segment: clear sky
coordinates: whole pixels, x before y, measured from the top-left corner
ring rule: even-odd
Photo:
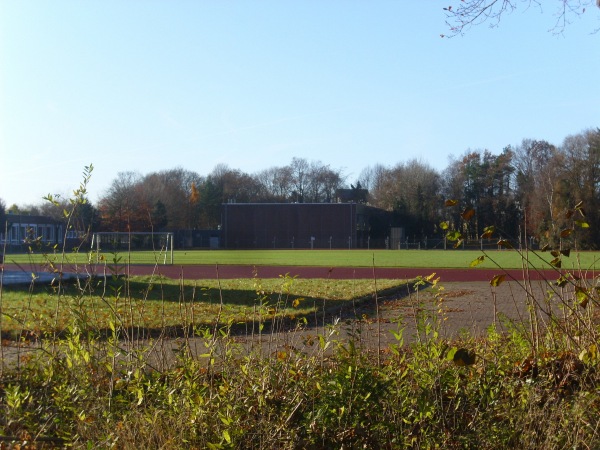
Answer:
[[[498,28],[476,27],[463,36],[443,40],[439,34],[448,33],[443,8],[449,1],[269,0],[94,1],[0,0],[0,196],[7,205],[39,204],[47,193],[67,195],[79,184],[84,166],[94,163],[89,199],[95,203],[119,171],[149,172],[181,167],[206,175],[220,162],[249,173],[288,164],[294,156],[314,160],[342,169],[353,183],[363,168],[378,163],[389,166],[416,158],[441,171],[448,165],[450,155],[457,157],[469,149],[486,149],[498,154],[505,146],[519,144],[523,138],[544,139],[559,146],[566,136],[600,125],[600,31],[600,10],[594,8],[571,23],[559,37],[547,31],[553,26],[556,1],[544,1],[544,10],[521,8],[504,18]]]

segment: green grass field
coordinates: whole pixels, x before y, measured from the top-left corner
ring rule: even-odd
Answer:
[[[372,295],[374,287],[373,280],[313,280],[289,278],[184,281],[158,277],[133,277],[127,280],[99,279],[89,284],[84,295],[68,282],[60,293],[43,285],[32,287],[27,285],[5,286],[2,293],[3,309],[0,318],[2,333],[16,333],[22,329],[43,333],[53,331],[63,331],[74,316],[96,329],[110,329],[110,321],[118,317],[121,324],[155,330],[164,327],[175,327],[183,324],[210,325],[218,316],[223,323],[249,323],[255,320],[269,320],[278,317],[298,318],[313,315],[324,308],[340,308],[355,300]],[[406,280],[377,280],[377,287],[380,293],[406,288]],[[121,297],[121,293],[126,291],[128,296]],[[114,295],[118,287],[119,296]]]
[[[174,265],[248,265],[350,267],[401,267],[424,268],[468,268],[473,261],[482,255],[482,251],[456,250],[192,250],[174,252]],[[506,269],[522,269],[525,256],[516,251],[504,250],[493,250],[485,253],[486,257],[485,261],[476,267],[483,268],[496,267],[495,263]],[[164,254],[144,251],[114,254],[104,253],[100,255],[100,261],[113,262],[116,256],[120,263],[143,264],[165,263],[169,261]],[[563,258],[563,268],[581,267],[586,270],[600,270],[600,252],[579,252]],[[47,255],[40,254],[24,254],[6,255],[5,262],[19,264],[42,263],[49,257],[59,262],[63,259],[63,255]],[[531,267],[542,268],[550,268],[549,262],[555,257],[547,253],[529,253],[527,257]],[[89,260],[96,262],[97,256],[84,253],[69,253],[64,256],[64,263],[85,263]]]

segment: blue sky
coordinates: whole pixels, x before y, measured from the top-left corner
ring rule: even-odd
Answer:
[[[545,139],[559,146],[566,136],[600,125],[600,34],[600,10],[589,10],[558,36],[548,32],[555,22],[553,1],[544,2],[544,10],[521,8],[503,18],[499,28],[475,27],[462,37],[443,39],[439,35],[447,32],[442,1],[206,1],[0,1],[0,197],[8,204],[39,204],[47,193],[67,195],[79,184],[84,165],[94,164],[89,197],[95,203],[120,171],[133,170],[145,173],[181,167],[206,175],[220,162],[249,173],[289,163],[296,156],[341,168],[353,183],[363,168],[379,163],[387,166],[417,158],[439,170],[469,149],[487,149],[498,154],[506,145],[518,145],[523,138]]]

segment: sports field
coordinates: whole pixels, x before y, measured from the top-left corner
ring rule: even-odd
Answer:
[[[463,250],[192,250],[188,251],[174,251],[173,264],[179,266],[196,265],[278,266],[349,267],[409,268],[467,268],[475,266],[474,262],[478,261],[477,268],[488,268],[521,269],[525,265],[540,269],[551,268],[550,262],[556,258],[548,252],[536,252],[522,253],[512,250],[473,251]],[[147,264],[170,264],[170,254],[146,251],[133,251],[128,253],[102,253],[98,255],[85,253],[49,254],[10,254],[5,256],[5,264],[42,264],[49,259],[56,263]],[[596,270],[600,269],[600,252],[574,252],[568,257],[562,256],[562,268],[569,269]],[[483,256],[483,262],[478,260]]]

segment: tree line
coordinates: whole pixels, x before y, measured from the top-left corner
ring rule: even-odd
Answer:
[[[559,147],[542,140],[525,139],[516,147],[507,146],[498,155],[486,150],[470,150],[458,157],[452,157],[446,169],[438,172],[425,162],[415,159],[390,166],[377,164],[364,168],[358,177],[350,183],[342,169],[301,158],[293,158],[287,166],[266,168],[253,175],[220,163],[205,177],[190,169],[178,168],[145,174],[129,171],[119,173],[95,205],[88,202],[79,208],[78,223],[90,230],[123,231],[150,231],[190,229],[217,229],[220,224],[221,204],[229,202],[280,202],[317,203],[338,202],[339,189],[357,193],[353,200],[390,211],[390,226],[404,227],[406,235],[411,240],[440,237],[445,234],[440,224],[459,231],[466,239],[477,239],[489,225],[494,225],[500,234],[507,238],[532,238],[555,247],[560,242],[561,232],[576,220],[586,224],[577,231],[577,245],[582,248],[600,248],[600,127],[567,137]],[[38,214],[61,218],[63,213],[62,205],[49,203],[27,207],[10,206],[8,212]],[[585,219],[569,214],[577,206],[578,216],[585,214]],[[0,217],[6,208],[0,200]],[[465,220],[465,210],[469,211],[469,221]],[[456,207],[448,208],[448,199]]]

